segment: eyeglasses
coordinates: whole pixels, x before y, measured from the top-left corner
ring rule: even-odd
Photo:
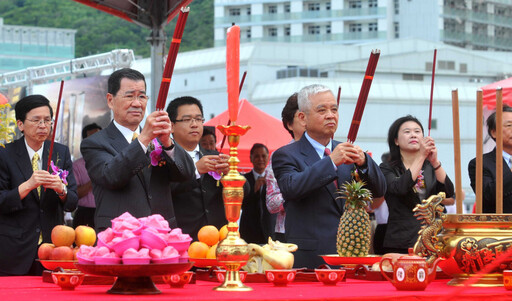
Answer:
[[[190,118],[188,117],[189,118],[184,118],[180,120],[176,120],[175,122],[182,122],[186,124],[192,124],[193,121],[197,122],[199,124],[203,124],[205,120],[205,118],[201,117]]]
[[[49,119],[26,119],[26,120],[31,122],[38,126],[43,124],[47,126],[52,126],[54,123],[54,121]]]

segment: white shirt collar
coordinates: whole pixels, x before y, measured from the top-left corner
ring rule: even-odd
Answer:
[[[25,144],[30,160],[31,163],[32,161],[32,159],[35,153],[36,153],[39,155],[38,166],[39,169],[42,169],[42,162],[43,150],[44,142],[43,144],[39,150],[35,151],[29,146],[25,138],[24,140]]]
[[[510,160],[512,156],[512,155],[508,154],[507,152],[503,151],[503,158],[508,165],[509,168],[512,168],[512,162]]]
[[[134,133],[140,134],[140,129],[138,126],[135,132],[121,125],[114,120],[113,122],[116,127],[121,133],[124,136],[128,143],[131,143],[132,141],[133,133]]]
[[[321,160],[324,156],[325,148],[327,148],[332,151],[332,139],[330,139],[328,144],[325,146],[320,143],[309,136],[307,132],[304,133],[304,134],[306,138],[311,144],[314,148]]]
[[[257,173],[253,168],[252,172],[254,176],[254,177],[256,180],[260,177],[265,177],[265,171],[261,174]]]
[[[195,164],[199,159],[199,145],[196,145],[196,148],[194,150],[190,151],[187,150],[186,152],[190,155],[194,162]]]

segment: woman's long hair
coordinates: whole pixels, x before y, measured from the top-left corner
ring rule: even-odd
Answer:
[[[388,134],[388,138],[389,152],[391,157],[389,162],[391,166],[400,168],[398,169],[402,171],[402,167],[403,165],[399,146],[395,144],[395,141],[398,137],[399,130],[402,124],[406,122],[411,121],[417,123],[420,127],[423,134],[423,127],[420,121],[415,117],[408,115],[403,117],[399,118],[393,122],[389,129]]]

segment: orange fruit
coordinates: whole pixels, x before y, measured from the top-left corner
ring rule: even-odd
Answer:
[[[200,241],[207,244],[208,246],[212,246],[219,242],[219,233],[218,229],[214,226],[210,225],[206,225],[201,228],[198,233],[198,237],[199,241]]]
[[[188,254],[190,258],[206,258],[209,248],[206,244],[202,242],[198,241],[194,242],[190,245],[188,250]]]
[[[219,241],[221,241],[227,237],[228,232],[227,225],[224,225],[219,231]]]
[[[206,257],[208,259],[216,259],[216,249],[218,245],[219,244],[214,244],[216,245],[211,246],[208,251]]]

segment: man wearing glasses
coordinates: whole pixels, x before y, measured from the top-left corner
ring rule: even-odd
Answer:
[[[137,218],[159,213],[167,220],[171,228],[177,227],[169,182],[187,180],[194,177],[194,166],[191,159],[181,146],[174,144],[170,137],[172,126],[166,111],[156,111],[149,114],[141,130],[140,125],[144,116],[148,100],[144,75],[136,70],[125,68],[113,72],[108,81],[107,103],[113,112],[114,119],[107,128],[83,140],[81,144],[81,150],[93,187],[93,192],[96,204],[95,225],[98,232],[111,226],[111,220],[127,211]],[[153,150],[162,147],[156,163],[151,160]]]
[[[184,148],[195,163],[195,178],[188,181],[171,183],[172,197],[178,225],[184,232],[189,234],[193,239],[197,241],[197,234],[200,228],[205,225],[215,225],[218,229],[227,223],[225,215],[222,194],[222,185],[217,185],[217,181],[222,173],[226,174],[229,170],[228,155],[220,154],[216,151],[206,150],[199,146],[199,142],[203,134],[203,125],[204,121],[202,104],[195,97],[185,96],[174,99],[169,105],[167,109],[172,125],[173,137],[176,143]]]
[[[58,143],[54,143],[51,160],[59,169],[70,172],[64,179],[47,171],[50,144],[47,140],[53,125],[53,111],[47,98],[41,95],[30,95],[20,100],[15,107],[16,121],[18,128],[24,136],[0,149],[0,276],[11,275],[41,275],[43,269],[39,262],[36,262],[38,245],[51,242],[51,232],[54,226],[64,224],[63,210],[72,211],[76,208],[78,197],[76,191],[77,186],[73,174],[71,157],[68,147]]]

